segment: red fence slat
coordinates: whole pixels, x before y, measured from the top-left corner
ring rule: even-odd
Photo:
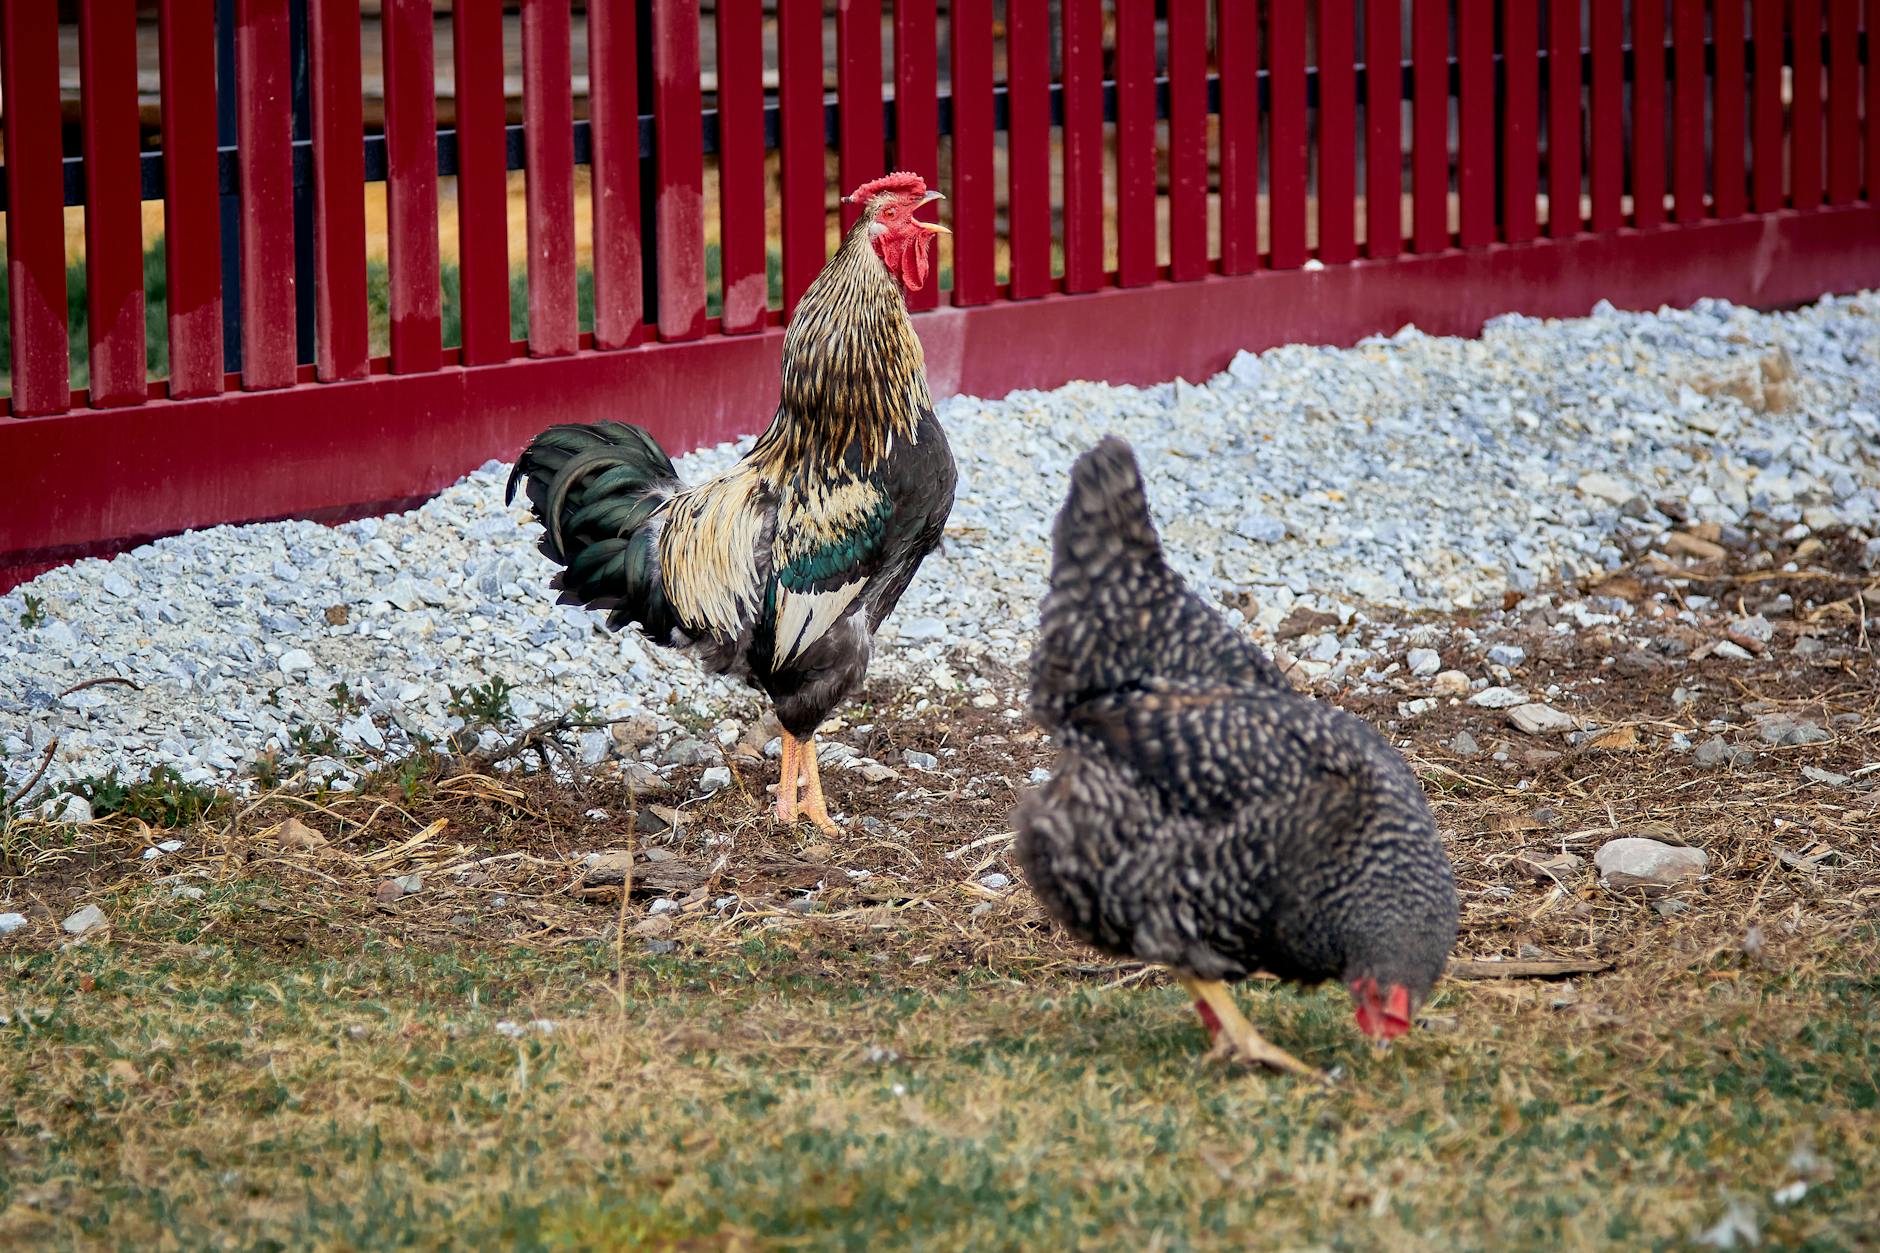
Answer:
[[[504,64],[502,15],[497,5],[458,4],[453,6],[453,55],[456,99],[459,308],[461,332],[460,360],[466,367],[500,362],[511,358],[507,204],[506,136],[507,108],[503,88]],[[605,88],[598,80],[593,88],[596,105],[595,138],[597,339],[605,254],[601,246],[601,174],[607,124],[599,114]],[[611,16],[620,6],[597,6],[590,17],[590,55],[598,57],[603,13]],[[635,310],[639,299],[637,285],[631,296]]]
[[[1792,28],[1790,34],[1793,57],[1791,81],[1791,143],[1790,192],[1791,208],[1813,209],[1822,203],[1823,109],[1822,105],[1821,0],[1793,0],[1791,10]]]
[[[1269,166],[1270,261],[1274,269],[1291,269],[1302,265],[1306,258],[1306,214],[1308,151],[1306,76],[1307,34],[1303,5],[1282,2],[1269,7],[1268,59],[1271,108]]]
[[[1665,0],[1633,0],[1633,48],[1651,50],[1634,56],[1632,189],[1634,225],[1643,228],[1664,223],[1665,158],[1665,64],[1662,50],[1665,45]]]
[[[837,9],[837,81],[839,112],[839,191],[844,195],[856,187],[882,175],[885,152],[882,103],[882,23],[881,0],[842,0]],[[843,202],[841,216],[844,232],[858,219],[861,207]]]
[[[1714,44],[1715,69],[1712,110],[1713,210],[1717,217],[1736,217],[1744,213],[1746,198],[1746,120],[1749,85],[1745,65],[1744,0],[1721,0],[1715,10],[1712,39]]]
[[[1318,255],[1326,263],[1346,263],[1355,257],[1354,204],[1356,193],[1355,170],[1355,11],[1351,0],[1321,0],[1318,11],[1318,181],[1317,185]]]
[[[1170,246],[1170,278],[1181,282],[1203,277],[1209,271],[1208,210],[1209,174],[1207,91],[1208,57],[1208,18],[1206,0],[1171,0],[1168,11]]]
[[[297,342],[295,324],[289,18],[289,0],[239,0],[236,38],[241,230],[243,387],[251,390],[290,386],[295,382]],[[429,44],[427,3],[426,34],[427,64]]]
[[[654,112],[656,144],[656,228],[659,306],[658,323],[661,340],[686,340],[702,336],[706,327],[704,276],[703,166],[702,134],[698,122],[702,107],[700,76],[701,43],[698,0],[669,0],[654,6],[650,33],[654,71]]]
[[[1049,97],[1050,17],[1048,0],[1007,0],[1006,13],[1009,123],[1008,142],[1008,208],[1011,266],[1009,296],[1013,299],[1035,298],[1051,292],[1050,118]]]
[[[1394,257],[1401,251],[1402,232],[1401,187],[1402,153],[1402,111],[1401,102],[1402,20],[1399,0],[1368,0],[1366,18],[1366,203],[1367,207],[1366,256],[1378,259]]]
[[[1459,64],[1457,180],[1460,204],[1459,242],[1464,248],[1484,245],[1495,239],[1495,192],[1494,11],[1490,0],[1459,0],[1456,21],[1457,59]]]
[[[1116,0],[1115,22],[1116,132],[1118,265],[1117,281],[1120,286],[1136,286],[1154,282],[1158,275],[1157,240],[1157,154],[1155,80],[1155,8],[1153,0]]]
[[[1104,151],[1103,88],[1103,13],[1101,0],[1064,0],[1062,8],[1063,148],[1065,290],[1084,293],[1104,285],[1103,177]]]
[[[896,0],[894,7],[894,40],[896,87],[896,168],[920,173],[931,189],[951,190],[939,187],[938,54],[936,0]],[[932,279],[919,291],[905,294],[908,307],[915,311],[935,308],[939,301],[939,264]],[[939,221],[937,204],[918,211],[923,220]]]
[[[5,0],[0,5],[0,69],[3,73],[7,243],[11,340],[11,410],[16,417],[62,412],[70,403],[66,277],[64,260],[62,151],[59,128],[43,123],[59,111],[58,12],[41,0]]]
[[[1880,0],[1867,0],[1867,199],[1880,202]]]
[[[1880,201],[1880,0],[1867,0],[1864,25],[1867,42],[1867,55],[1865,77],[1865,198],[1870,201]]]
[[[432,19],[430,0],[384,0],[383,25],[387,156],[391,367],[397,373],[434,371],[441,363],[438,217]]]
[[[1705,11],[1703,4],[1673,3],[1672,8],[1672,41],[1674,58],[1672,184],[1674,209],[1677,222],[1700,221],[1705,215],[1706,136]]]
[[[1859,118],[1860,76],[1857,0],[1828,0],[1829,42],[1827,197],[1832,204],[1848,203],[1860,195],[1860,122]],[[1871,58],[1880,48],[1873,48],[1869,53]],[[1873,38],[1880,44],[1880,33]]]
[[[1550,6],[1549,49],[1548,190],[1548,233],[1551,238],[1566,238],[1578,232],[1582,226],[1581,189],[1582,48],[1580,26],[1581,13],[1579,3],[1557,3]]]
[[[317,373],[321,380],[365,378],[369,368],[360,25],[360,0],[314,0],[309,9],[309,44],[315,196],[316,319]]]
[[[1591,63],[1588,178],[1590,202],[1590,230],[1604,235],[1620,228],[1623,222],[1624,166],[1623,126],[1624,109],[1623,48],[1625,37],[1622,0],[1591,0],[1589,15],[1589,42]]]
[[[777,0],[779,70],[782,224],[782,265],[784,313],[789,315],[824,264],[826,247],[823,100],[822,0]]]
[[[761,0],[718,0],[717,9],[721,311],[720,329],[727,335],[757,331],[766,326],[768,306],[765,205],[768,196],[763,128],[763,8]],[[633,117],[632,109],[618,110],[622,120]],[[632,74],[632,61],[624,62],[624,73]],[[633,152],[637,165],[637,136],[633,137]],[[627,155],[622,136],[622,160]]]
[[[145,296],[142,271],[140,138],[137,105],[135,0],[93,0],[80,10],[82,120],[86,190],[85,226],[91,406],[102,407],[141,403],[146,397]]]
[[[165,238],[171,399],[219,394],[224,386],[218,156],[216,143],[215,36],[211,8],[188,0],[164,0],[160,21],[160,55],[165,193]],[[7,151],[15,151],[10,133]]]
[[[1450,167],[1449,140],[1449,0],[1413,0],[1413,154],[1414,245],[1419,254],[1441,251],[1450,246],[1449,209]]]
[[[575,352],[579,347],[573,195],[573,125],[570,0],[523,0],[521,16],[523,64],[528,260],[529,345],[532,356],[551,356]]]
[[[1778,211],[1784,204],[1785,175],[1783,95],[1784,39],[1783,12],[1785,0],[1754,0],[1752,12],[1754,50],[1752,136],[1752,207],[1757,214]]]
[[[1530,0],[1506,0],[1503,15],[1504,67],[1503,136],[1503,204],[1504,238],[1510,243],[1531,241],[1537,235],[1539,98],[1538,93],[1538,7]]]
[[[1217,13],[1217,62],[1219,67],[1221,114],[1219,125],[1221,268],[1227,275],[1253,272],[1259,265],[1259,137],[1258,86],[1259,58],[1257,9],[1238,0],[1220,0]]]
[[[953,123],[951,145],[954,186],[949,191],[952,213],[955,305],[968,306],[989,302],[996,293],[995,252],[993,37],[991,0],[950,0],[950,34]]]

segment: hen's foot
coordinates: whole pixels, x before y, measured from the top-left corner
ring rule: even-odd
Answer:
[[[781,736],[781,769],[774,808],[774,815],[777,821],[786,825],[793,825],[799,813],[798,792],[798,742],[786,731]]]
[[[1193,999],[1214,1040],[1210,1055],[1251,1065],[1258,1065],[1323,1083],[1328,1081],[1324,1073],[1299,1060],[1262,1037],[1240,1012],[1227,985],[1219,981],[1198,979],[1179,974],[1180,980]]]
[[[822,833],[830,835],[837,834],[839,829],[827,811],[813,735],[800,751],[802,756],[807,792],[801,803],[801,811]]]

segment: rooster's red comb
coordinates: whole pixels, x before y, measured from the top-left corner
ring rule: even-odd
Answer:
[[[860,205],[885,191],[913,197],[925,196],[927,188],[923,178],[915,172],[897,171],[865,183],[858,187],[845,198],[849,203]]]

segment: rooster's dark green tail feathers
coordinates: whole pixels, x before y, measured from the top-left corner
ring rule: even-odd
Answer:
[[[630,621],[640,621],[649,633],[662,638],[675,624],[658,565],[656,529],[647,526],[667,500],[682,487],[673,463],[652,436],[637,426],[603,421],[592,425],[558,425],[541,432],[521,455],[507,485],[506,500],[513,500],[518,483],[526,481],[532,512],[544,529],[542,552],[567,568],[558,580],[565,602],[612,610],[608,623],[616,628]]]

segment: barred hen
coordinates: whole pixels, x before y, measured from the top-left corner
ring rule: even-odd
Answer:
[[[693,649],[710,669],[739,676],[771,697],[785,734],[775,816],[787,824],[801,815],[833,833],[817,765],[814,731],[864,679],[876,632],[938,541],[953,501],[957,472],[945,434],[935,418],[922,355],[901,295],[926,283],[938,225],[916,219],[917,209],[942,197],[914,174],[898,173],[865,184],[845,198],[863,211],[796,309],[783,339],[780,407],[749,453],[727,472],[687,489],[654,437],[639,427],[612,422],[550,427],[525,449],[509,481],[509,499],[523,479],[535,517],[545,530],[542,551],[566,568],[555,578],[563,601],[606,611],[612,630],[637,622],[655,642]]]
[[[1061,744],[1054,777],[1019,806],[1017,852],[1029,882],[1047,910],[1073,934],[1107,953],[1170,966],[1192,997],[1218,1053],[1316,1078],[1319,1073],[1261,1037],[1239,1012],[1225,983],[1260,971],[1309,984],[1336,977],[1351,990],[1359,1028],[1381,1044],[1406,1031],[1444,966],[1457,933],[1458,902],[1453,873],[1417,779],[1400,756],[1364,721],[1295,692],[1270,660],[1191,591],[1164,560],[1129,445],[1110,437],[1079,459],[1055,532],[1054,566],[1032,663],[1031,713]]]

